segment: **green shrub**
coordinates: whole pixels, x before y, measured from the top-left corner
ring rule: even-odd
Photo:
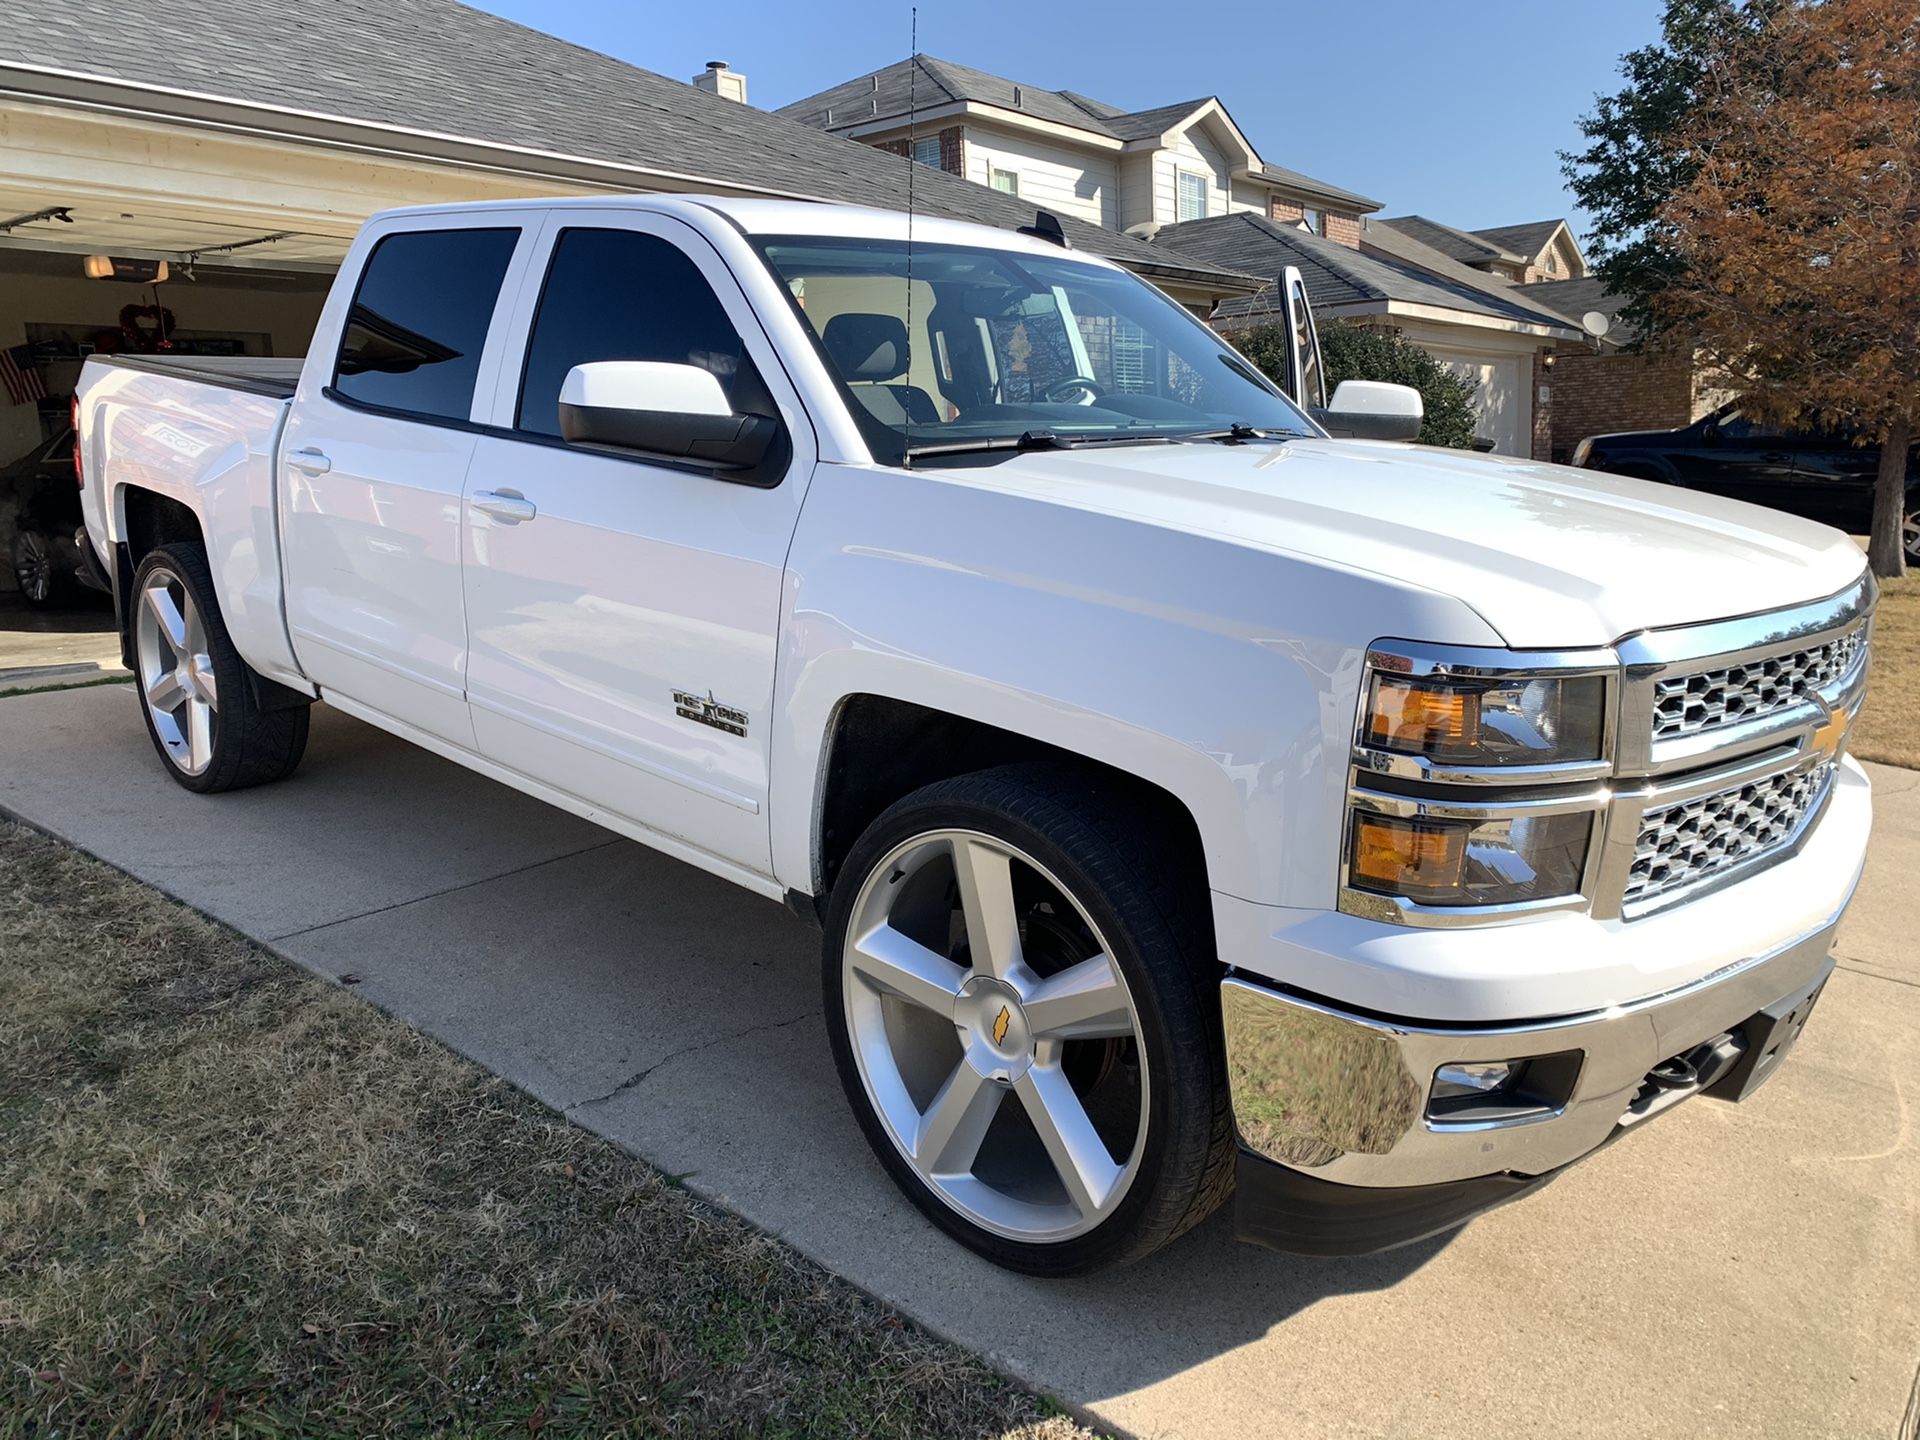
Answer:
[[[1477,421],[1472,404],[1476,386],[1416,344],[1393,334],[1333,321],[1319,331],[1329,395],[1346,378],[1406,384],[1421,393],[1424,412],[1420,443],[1457,448],[1470,448],[1475,437]],[[1290,339],[1284,325],[1263,325],[1233,335],[1234,344],[1265,373],[1284,384]]]

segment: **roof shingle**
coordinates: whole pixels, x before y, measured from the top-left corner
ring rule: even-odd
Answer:
[[[1287,264],[1298,266],[1314,307],[1334,310],[1367,302],[1393,301],[1450,309],[1490,319],[1567,328],[1563,315],[1523,300],[1526,287],[1476,283],[1441,276],[1390,256],[1365,253],[1295,227],[1254,214],[1244,213],[1193,221],[1160,229],[1154,242],[1229,268],[1276,279]],[[1245,318],[1278,308],[1271,289],[1247,299],[1224,301],[1217,314],[1226,318]]]
[[[278,110],[290,134],[321,116],[624,165],[752,191],[906,209],[909,165],[900,158],[701,90],[451,0],[12,0],[0,36],[0,66],[16,67],[9,83],[31,89],[31,71],[61,71]],[[1032,204],[923,166],[915,175],[915,202],[923,213],[1008,228],[1032,223]],[[1061,216],[1073,244],[1165,278],[1170,260],[1202,281],[1227,279],[1200,262],[1180,261],[1132,237]]]
[[[1416,215],[1379,219],[1375,223],[1394,227],[1415,240],[1453,259],[1469,265],[1479,265],[1496,261],[1517,262],[1529,257],[1516,254],[1477,235]]]

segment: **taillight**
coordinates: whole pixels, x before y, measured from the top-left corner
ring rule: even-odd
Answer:
[[[80,403],[76,393],[71,402],[71,419],[73,434],[72,463],[77,487],[84,488],[85,482],[82,461],[82,448],[80,430]]]

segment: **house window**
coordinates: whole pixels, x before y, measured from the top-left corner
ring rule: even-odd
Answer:
[[[1205,218],[1208,213],[1208,188],[1207,177],[1203,174],[1181,171],[1177,173],[1176,208],[1176,221],[1181,222]]]
[[[1551,249],[1546,256],[1545,266],[1546,270],[1549,274],[1557,274],[1558,270],[1558,263],[1557,256]]]
[[[1018,172],[990,166],[990,184],[993,189],[1016,196],[1020,193]]]
[[[1302,209],[1301,227],[1316,235],[1324,235],[1325,231],[1324,214],[1320,209],[1306,207]]]
[[[915,162],[936,169],[942,168],[942,148],[940,139],[937,135],[933,137],[917,139],[912,142],[912,157]]]

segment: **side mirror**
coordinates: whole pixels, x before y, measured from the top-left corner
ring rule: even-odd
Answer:
[[[1381,440],[1416,440],[1421,430],[1425,412],[1419,391],[1401,384],[1349,379],[1339,383],[1326,410],[1314,411],[1314,418],[1335,437]]]
[[[1723,439],[1723,433],[1717,423],[1708,419],[1703,425],[1701,431],[1701,440],[1704,445],[1719,445]]]
[[[566,374],[559,397],[559,420],[562,436],[571,444],[613,447],[728,469],[749,469],[764,459],[777,432],[777,422],[767,417],[734,413],[715,374],[695,365],[644,361],[600,361],[575,366]]]

